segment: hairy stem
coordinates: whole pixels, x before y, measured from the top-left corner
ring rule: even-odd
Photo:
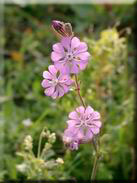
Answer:
[[[93,168],[91,176],[91,180],[95,180],[96,173],[97,169],[98,161],[98,156],[96,154],[93,166]]]
[[[98,144],[95,143],[94,138],[93,141],[92,140],[96,153],[94,161],[93,166],[91,177],[91,180],[95,180],[97,169],[98,163],[99,157],[100,159],[99,151]]]
[[[37,157],[39,158],[40,156],[41,150],[41,146],[43,135],[44,130],[45,132],[46,126],[42,131],[39,138],[38,149]]]
[[[99,155],[98,148],[98,144],[96,144],[95,139],[94,141],[94,137],[92,141],[93,143],[93,145],[95,149],[96,153],[94,163],[93,162],[93,167],[91,175],[91,180],[94,180],[96,175],[98,162],[100,156]],[[77,93],[81,102],[84,107],[85,109],[86,107],[86,105],[83,98],[80,93],[80,84],[79,86],[77,75],[75,75],[75,81]]]
[[[80,84],[79,86],[77,75],[75,75],[75,80],[77,93],[83,106],[84,106],[85,109],[86,107],[86,105],[80,93]]]

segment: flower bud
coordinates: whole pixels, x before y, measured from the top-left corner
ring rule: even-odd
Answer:
[[[43,136],[41,137],[46,137],[47,133],[46,135],[46,132],[43,131],[41,135]]]
[[[20,172],[24,173],[26,171],[27,165],[25,163],[21,163],[23,164],[16,165],[16,169]]]
[[[56,161],[58,164],[64,164],[64,162],[62,158],[57,158]]]
[[[50,150],[49,149],[53,146],[51,144],[47,142],[46,144],[45,142],[44,151]]]
[[[24,145],[25,150],[32,150],[32,137],[29,135],[25,137],[23,145]]]
[[[55,133],[51,133],[49,136],[49,140],[48,138],[49,143],[54,143],[56,139],[56,137]]]
[[[70,23],[65,23],[60,21],[54,20],[52,22],[52,27],[55,32],[60,38],[64,37],[68,37],[73,36],[72,27]]]
[[[28,127],[32,125],[32,121],[28,118],[28,119],[23,120],[22,123],[25,127]]]

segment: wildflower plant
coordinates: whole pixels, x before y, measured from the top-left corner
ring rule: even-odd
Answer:
[[[18,153],[17,151],[17,155],[23,158],[23,162],[22,163],[17,165],[16,167],[18,171],[27,176],[28,179],[48,179],[55,180],[59,177],[62,178],[66,178],[64,174],[63,173],[63,166],[64,162],[62,158],[59,157],[55,158],[54,159],[55,154],[54,149],[53,151],[52,147],[56,140],[56,136],[55,133],[51,133],[50,131],[45,128],[41,132],[38,144],[38,150],[36,156],[35,153],[33,151],[33,140],[31,136],[29,135],[27,135],[24,139],[21,149]],[[43,148],[41,148],[42,142],[43,141],[44,141],[44,145]]]
[[[92,107],[86,104],[80,92],[80,83],[78,79],[78,73],[86,69],[87,66],[91,59],[91,55],[88,51],[88,47],[86,43],[81,41],[76,37],[72,31],[72,27],[70,23],[66,23],[54,20],[52,23],[52,27],[58,38],[61,41],[53,45],[53,50],[51,54],[51,58],[53,65],[49,66],[49,71],[44,71],[43,74],[44,79],[42,82],[42,86],[45,90],[45,94],[52,97],[54,99],[59,98],[66,94],[75,83],[75,89],[79,98],[81,102],[81,106],[79,106],[72,112],[68,115],[67,128],[64,132],[63,139],[64,144],[71,150],[78,150],[80,144],[89,143],[93,143],[96,151],[96,155],[95,160],[93,165],[93,169],[91,179],[94,179],[96,175],[97,163],[99,158],[98,141],[97,134],[99,134],[102,125],[99,112],[95,111]],[[74,77],[75,81],[72,80],[72,77]]]

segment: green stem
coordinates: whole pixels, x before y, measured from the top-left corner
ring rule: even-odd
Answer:
[[[99,153],[99,149],[98,144],[95,143],[94,138],[93,141],[92,140],[96,153],[94,161],[93,166],[91,177],[91,180],[95,180],[97,170],[98,162],[98,161],[100,157]]]
[[[98,156],[96,154],[93,166],[93,168],[91,176],[91,180],[95,180],[96,173],[97,169],[98,161]]]
[[[96,152],[95,159],[93,164],[93,168],[91,176],[91,180],[94,180],[96,175],[98,162],[99,158],[98,148],[98,144],[95,143],[94,139],[93,137],[93,141],[91,142],[93,142],[93,146],[94,146]],[[83,98],[82,97],[80,93],[80,84],[79,86],[77,75],[75,75],[75,81],[77,93],[81,102],[85,109],[86,107],[86,105]]]
[[[41,146],[43,135],[44,130],[45,132],[46,126],[42,131],[39,138],[38,149],[37,157],[39,158],[40,156],[41,150]]]
[[[42,139],[42,135],[40,135],[38,147],[38,152],[37,157],[39,158],[40,157],[41,145]]]

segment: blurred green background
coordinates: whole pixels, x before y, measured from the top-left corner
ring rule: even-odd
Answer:
[[[71,23],[76,36],[87,42],[92,58],[89,62],[87,69],[79,74],[79,78],[81,82],[81,92],[88,104],[101,113],[103,125],[100,138],[101,142],[100,147],[102,154],[97,173],[97,179],[130,179],[133,177],[134,163],[134,146],[133,142],[134,134],[133,125],[134,93],[133,80],[134,58],[134,51],[132,29],[134,25],[133,18],[134,9],[133,5],[74,5],[36,5],[29,5],[23,6],[15,5],[5,5],[4,10],[4,37],[0,33],[0,40],[4,45],[4,70],[0,80],[1,90],[4,86],[4,93],[0,97],[1,108],[0,115],[1,120],[0,133],[3,138],[1,145],[2,150],[1,152],[0,179],[11,179],[24,178],[25,176],[16,170],[16,165],[23,161],[15,153],[20,150],[21,144],[25,136],[29,134],[32,135],[34,142],[34,152],[36,152],[38,145],[38,138],[44,126],[57,134],[57,140],[53,147],[55,152],[55,157],[62,157],[65,161],[63,171],[68,177],[80,179],[89,179],[93,164],[94,154],[94,150],[91,144],[87,144],[81,145],[78,151],[70,152],[64,147],[61,136],[66,126],[67,114],[80,104],[79,100],[76,96],[75,91],[71,91],[66,95],[60,99],[54,100],[44,95],[41,85],[43,71],[51,64],[50,56],[52,49],[52,45],[58,41],[51,29],[51,20],[58,20]]]

